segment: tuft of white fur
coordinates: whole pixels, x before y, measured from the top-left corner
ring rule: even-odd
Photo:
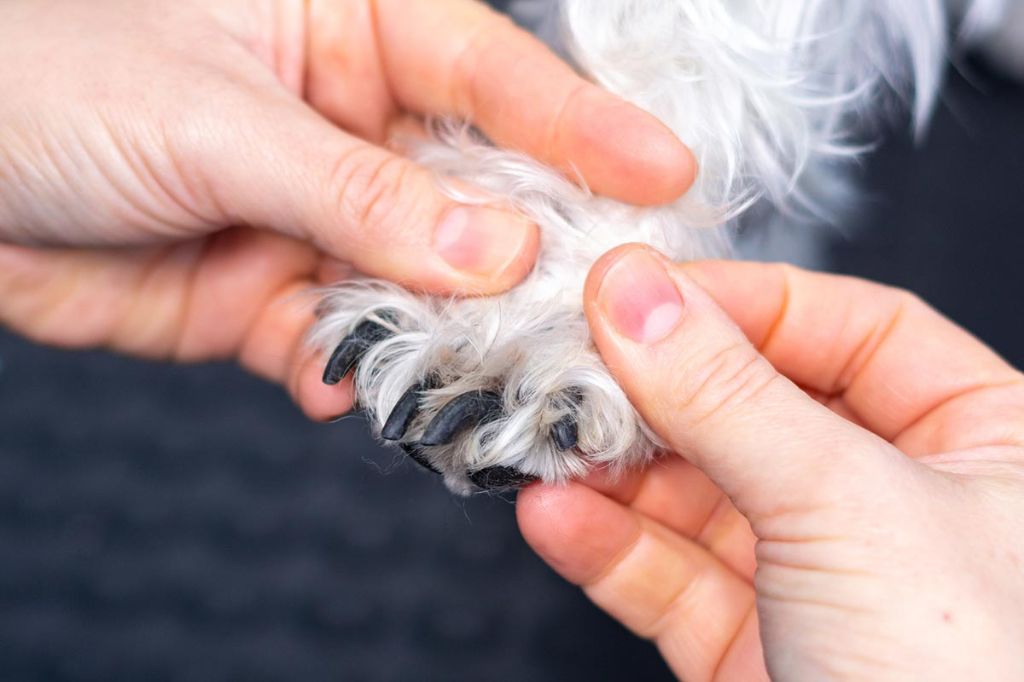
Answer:
[[[856,138],[859,119],[878,108],[879,97],[891,92],[904,98],[916,93],[913,109],[917,122],[926,122],[941,80],[944,49],[945,15],[939,0],[618,0],[611,2],[570,0],[565,4],[571,51],[585,70],[604,86],[656,115],[696,152],[701,170],[696,191],[708,205],[741,209],[762,195],[779,208],[797,202],[813,202],[814,174],[822,172],[819,162],[857,154],[863,147]]]
[[[978,48],[995,64],[1011,76],[1024,80],[1024,4],[1017,0],[953,0],[954,9],[962,15],[961,28],[959,32],[960,42],[968,46]]]
[[[729,253],[725,226],[752,204],[763,200],[782,210],[793,205],[814,208],[832,160],[855,156],[862,148],[855,136],[863,119],[887,92],[914,99],[916,121],[925,122],[940,82],[946,19],[936,0],[568,0],[563,4],[568,45],[579,66],[601,85],[656,115],[695,151],[701,170],[695,188],[668,207],[636,208],[594,195],[526,156],[494,147],[467,126],[446,121],[435,126],[433,139],[414,150],[414,159],[436,171],[443,186],[459,201],[510,205],[537,223],[542,231],[542,249],[535,269],[523,284],[499,297],[456,300],[414,295],[388,283],[367,280],[339,284],[326,295],[311,343],[328,352],[363,319],[374,319],[394,333],[363,356],[355,373],[356,395],[378,431],[405,390],[428,378],[440,378],[445,386],[425,393],[422,412],[408,433],[414,441],[432,415],[452,397],[470,390],[497,390],[503,396],[504,416],[425,454],[455,492],[473,491],[466,473],[505,465],[553,482],[580,475],[591,465],[632,466],[648,459],[658,445],[594,352],[582,312],[582,286],[591,264],[604,252],[626,242],[645,242],[681,261]],[[567,413],[577,416],[579,451],[559,452],[552,444],[548,428]],[[460,195],[459,181],[483,188],[490,198]],[[580,402],[568,398],[576,390],[583,395]]]

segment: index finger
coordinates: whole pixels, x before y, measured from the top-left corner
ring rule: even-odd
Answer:
[[[748,338],[778,371],[800,385],[838,400],[866,427],[913,455],[1024,439],[1024,433],[1010,433],[1024,415],[1024,377],[987,346],[908,292],[856,278],[808,272],[788,265],[704,260],[682,266],[743,329]]]
[[[521,533],[531,547],[564,578],[580,586],[592,601],[638,635],[654,640],[671,669],[683,680],[723,679],[752,680],[767,679],[759,634],[753,587],[703,548],[640,513],[575,481],[562,486],[532,485],[520,491],[515,510]]]
[[[651,115],[581,78],[538,40],[481,3],[470,0],[379,0],[376,4],[379,47],[392,93],[402,106],[419,112],[470,117],[497,145],[518,149],[572,175],[579,174],[593,191],[636,204],[662,204],[681,196],[693,183],[697,165],[691,152],[667,127]]]

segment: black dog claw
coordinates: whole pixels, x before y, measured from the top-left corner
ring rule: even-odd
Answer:
[[[475,425],[485,423],[499,416],[502,410],[502,399],[500,394],[488,391],[474,391],[459,395],[445,405],[441,409],[428,424],[419,442],[420,445],[433,446],[448,444],[462,431]]]
[[[555,445],[559,450],[564,451],[576,447],[578,440],[578,425],[574,415],[570,414],[562,417],[550,427],[550,435]]]
[[[329,385],[335,385],[340,382],[371,347],[391,335],[391,331],[382,325],[372,320],[364,320],[347,336],[342,340],[330,356],[323,375],[323,383]]]
[[[400,447],[408,456],[421,466],[430,471],[436,474],[441,474],[441,471],[436,468],[427,458],[421,449],[417,446],[413,444],[401,444]]]
[[[574,448],[578,443],[578,412],[584,398],[583,393],[579,388],[571,387],[564,392],[563,396],[568,402],[572,409],[570,413],[564,415],[550,427],[549,434],[556,447],[562,451]]]
[[[425,387],[421,384],[417,384],[406,391],[393,408],[381,432],[381,437],[390,441],[397,441],[402,439],[415,417],[419,413],[421,394]]]
[[[517,488],[536,479],[536,477],[509,467],[501,466],[493,466],[481,470],[469,473],[470,480],[479,487],[485,490],[505,490]]]
[[[404,393],[390,413],[381,432],[381,437],[390,441],[397,441],[402,439],[420,410],[420,402],[424,391],[438,388],[441,384],[435,376],[429,378],[413,386]]]

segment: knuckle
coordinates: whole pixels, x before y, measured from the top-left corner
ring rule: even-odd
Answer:
[[[487,64],[493,51],[507,49],[509,36],[516,36],[521,31],[507,16],[487,11],[479,20],[477,24],[468,31],[462,45],[451,64],[450,100],[455,104],[455,109],[462,115],[472,116],[476,109],[480,98],[482,64]]]
[[[339,158],[330,176],[328,196],[332,197],[337,210],[341,215],[351,237],[359,241],[379,241],[382,232],[392,231],[407,223],[407,219],[413,211],[409,203],[415,203],[419,188],[411,164],[404,159],[372,148],[354,150]]]
[[[883,287],[891,297],[895,305],[895,308],[907,311],[923,310],[929,307],[927,303],[917,294],[909,290],[897,287],[888,287]]]
[[[684,573],[677,576],[674,583],[665,585],[653,598],[653,602],[649,606],[649,610],[639,622],[632,624],[632,629],[637,635],[646,639],[656,640],[673,627],[677,622],[687,622],[692,618],[695,604],[699,602],[702,592],[706,592],[708,588],[704,583],[710,581],[706,571],[697,571],[693,573]]]
[[[742,409],[744,405],[756,399],[780,378],[772,365],[747,342],[738,342],[717,351],[706,359],[693,364],[700,369],[695,372],[682,372],[674,393],[673,409],[677,415],[683,415],[692,428],[712,420],[719,420]]]
[[[53,343],[49,328],[53,309],[63,304],[74,290],[68,284],[68,270],[35,267],[31,264],[24,267],[14,267],[0,268],[0,326],[8,326],[22,334],[37,341]]]
[[[781,286],[785,291],[790,292],[794,287],[793,283],[805,272],[800,268],[790,263],[782,262],[773,262],[767,266],[774,272],[774,276],[779,280]]]
[[[864,292],[864,300],[873,300],[885,303],[893,318],[910,315],[915,316],[932,310],[931,306],[922,298],[912,291],[898,287],[886,285],[877,285],[866,281]]]

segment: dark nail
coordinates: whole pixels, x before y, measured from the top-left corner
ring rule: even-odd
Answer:
[[[386,440],[397,441],[402,439],[415,418],[419,414],[422,395],[425,391],[438,388],[442,385],[435,375],[411,387],[399,400],[388,417],[380,435]]]
[[[487,391],[474,391],[459,395],[442,407],[427,426],[419,442],[420,445],[433,446],[448,444],[461,432],[475,425],[485,423],[500,416],[502,408],[502,399],[499,393]]]
[[[406,391],[397,403],[389,415],[381,432],[381,437],[386,440],[393,441],[401,440],[418,413],[420,409],[420,401],[423,388],[423,384],[417,384]]]
[[[576,447],[578,440],[578,426],[575,415],[571,414],[567,414],[561,418],[550,427],[550,435],[555,445],[559,450],[564,451]]]
[[[349,373],[358,361],[372,346],[389,337],[392,332],[375,321],[369,320],[364,320],[347,336],[338,345],[328,360],[323,376],[323,383],[329,385],[336,385]]]
[[[571,412],[563,416],[554,424],[550,427],[549,434],[558,449],[564,451],[574,448],[578,443],[578,416],[579,408],[584,399],[583,391],[577,387],[571,387],[562,393],[563,397],[567,400],[571,407]]]

